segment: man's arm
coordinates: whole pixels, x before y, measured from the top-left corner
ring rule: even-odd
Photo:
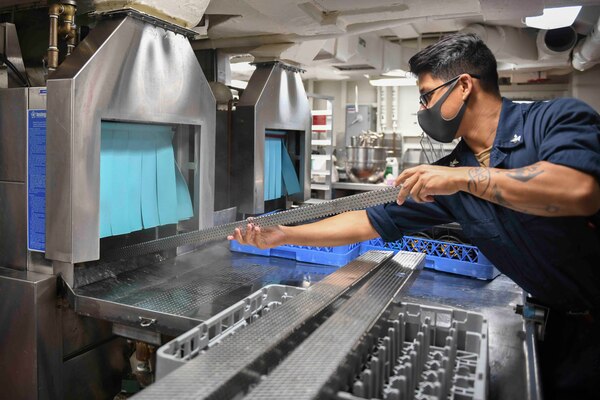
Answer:
[[[589,216],[600,210],[600,187],[595,177],[572,168],[543,161],[541,161],[527,167],[509,170],[478,167],[447,167],[424,165],[406,170],[397,178],[396,183],[403,185],[398,197],[398,203],[402,204],[409,194],[416,202],[433,201],[433,195],[447,195],[463,191],[483,199],[520,212],[542,216]]]
[[[230,240],[234,239],[243,244],[248,244],[263,249],[288,244],[304,246],[337,246],[372,239],[379,236],[371,224],[365,210],[347,212],[309,224],[294,226],[283,226],[262,228],[255,225],[250,222],[243,233],[240,229],[235,229],[235,233],[227,238]]]

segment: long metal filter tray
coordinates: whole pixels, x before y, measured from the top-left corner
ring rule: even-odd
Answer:
[[[363,333],[376,321],[390,302],[400,291],[409,287],[424,262],[424,254],[401,252],[390,261],[390,252],[369,252],[349,264],[234,335],[224,339],[222,343],[196,358],[138,394],[135,399],[205,399],[229,399],[245,392],[250,384],[256,383],[260,378],[252,368],[262,360],[274,359],[269,356],[279,344],[287,340],[302,325],[310,322],[324,308],[356,281],[356,274],[363,276],[377,267],[369,280],[336,312],[303,342],[311,358],[305,360],[297,374],[305,374],[309,370],[319,378],[312,383],[302,380],[298,385],[309,384],[305,389],[288,386],[288,376],[298,364],[298,359],[303,357],[296,350],[272,373],[274,385],[258,386],[251,396],[261,398],[263,392],[271,398],[295,398],[296,394],[308,398],[320,391],[324,383],[338,366],[340,361]],[[279,387],[282,373],[285,384]],[[317,349],[311,346],[322,341]],[[327,363],[321,364],[322,359],[330,359]],[[272,380],[270,375],[266,382]]]
[[[395,201],[400,190],[401,186],[357,194],[321,203],[304,206],[291,210],[260,216],[252,219],[253,224],[263,227],[293,224],[342,213],[349,211],[358,210]],[[102,255],[102,260],[107,260],[133,257],[186,245],[195,245],[224,239],[233,232],[235,228],[244,229],[245,221],[239,221],[192,232],[185,233],[142,243],[123,247]]]

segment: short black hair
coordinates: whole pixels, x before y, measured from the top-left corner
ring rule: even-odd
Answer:
[[[422,73],[429,73],[436,79],[448,80],[458,75],[466,73],[480,75],[480,82],[483,90],[499,95],[498,76],[496,59],[491,51],[477,35],[470,33],[455,33],[444,36],[437,42],[428,46],[411,57],[409,61],[410,72],[417,76]]]

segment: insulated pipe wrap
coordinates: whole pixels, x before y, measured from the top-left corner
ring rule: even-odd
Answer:
[[[573,52],[573,57],[572,64],[574,68],[580,71],[583,71],[588,69],[600,62],[600,18],[585,40],[579,42]]]

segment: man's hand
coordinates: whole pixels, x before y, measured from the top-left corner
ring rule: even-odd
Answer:
[[[409,195],[417,202],[433,202],[433,195],[448,195],[453,194],[461,190],[461,182],[465,182],[467,178],[467,168],[461,167],[448,167],[429,165],[421,165],[416,167],[404,170],[395,180],[395,186],[402,186],[397,199],[399,205],[403,204],[406,199]]]
[[[285,234],[281,226],[261,228],[250,222],[247,226],[245,231],[242,233],[241,229],[236,228],[233,235],[228,236],[228,240],[235,240],[244,245],[251,245],[261,249],[265,249],[279,246],[285,243]]]

